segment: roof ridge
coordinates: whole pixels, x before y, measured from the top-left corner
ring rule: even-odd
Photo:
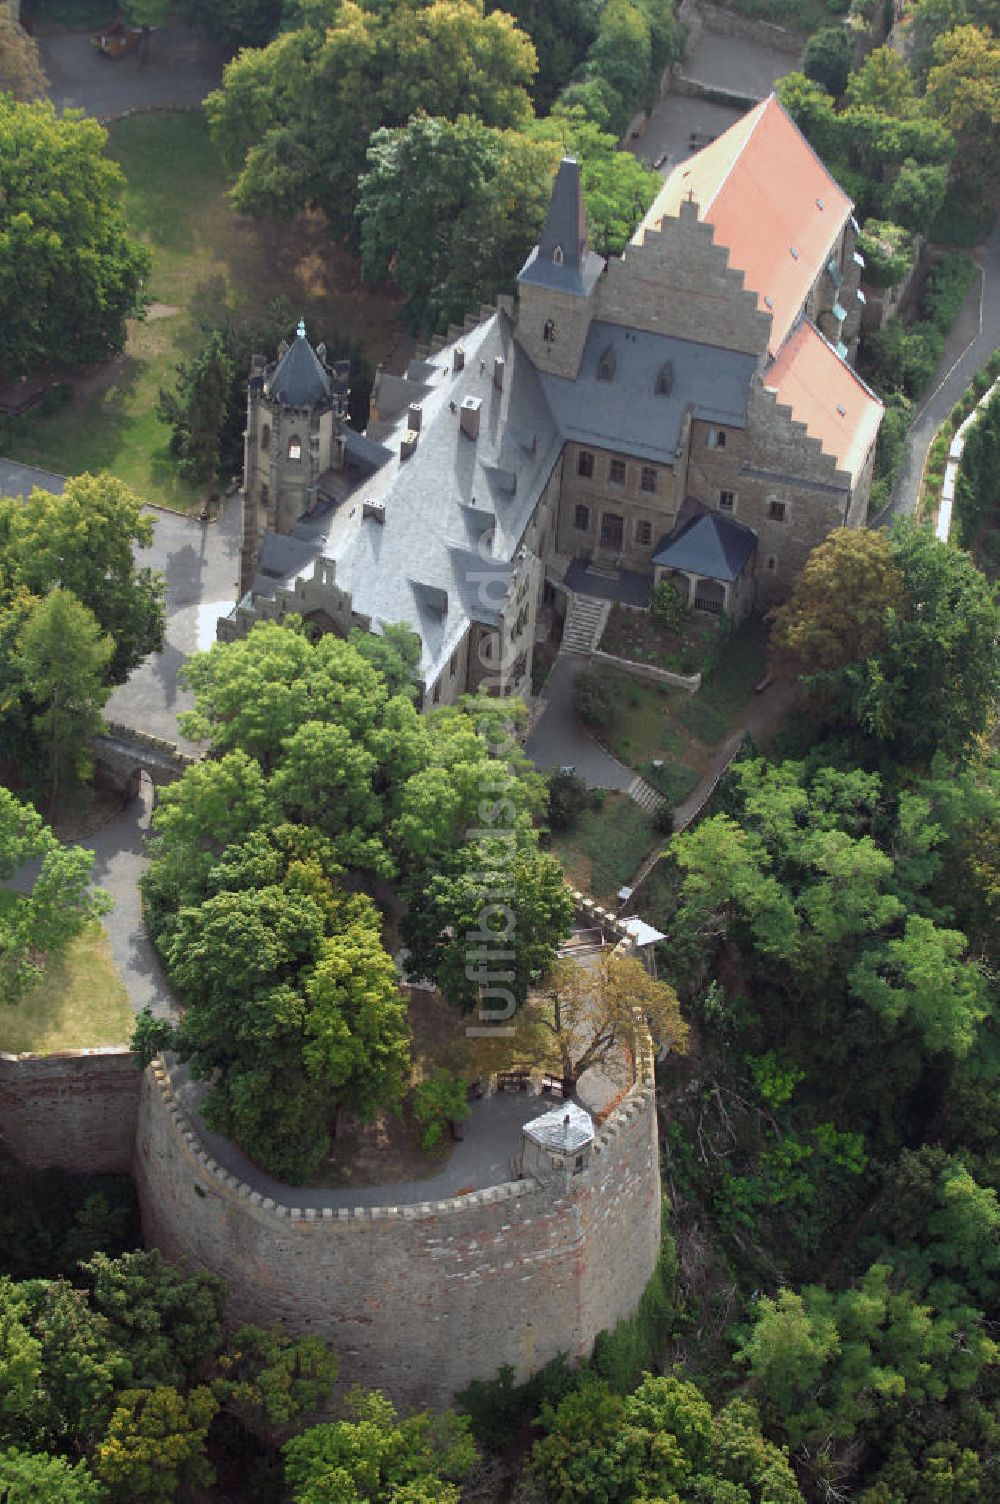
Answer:
[[[885,404],[875,391],[868,385],[853,366],[840,354],[835,345],[828,339],[814,322],[805,315],[799,321],[800,326],[806,326],[815,333],[818,337],[836,357],[844,368],[869,397],[876,401],[884,408]]]
[[[770,101],[776,97],[773,91],[767,99],[758,103],[751,113],[757,112],[757,117],[737,148],[724,174],[721,178],[714,192],[708,201],[702,208],[702,216],[706,219],[710,209],[727,183],[737,163],[747,148],[766,112],[766,108]],[[734,127],[741,122],[735,121]],[[709,148],[705,147],[703,151]]]

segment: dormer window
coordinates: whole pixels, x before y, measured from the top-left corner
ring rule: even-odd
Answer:
[[[673,387],[674,373],[672,362],[667,361],[661,366],[657,374],[655,384],[655,395],[670,395]]]
[[[294,436],[289,440],[288,451],[288,457],[289,461],[296,462],[301,460],[302,454],[302,447],[301,440],[298,436]]]
[[[557,265],[563,265],[564,261],[564,252],[561,244],[556,244],[553,251],[553,262]]]
[[[597,374],[599,381],[610,382],[615,378],[616,360],[613,347],[609,346],[600,357]]]
[[[543,327],[543,341],[546,343],[555,343],[556,337],[556,332],[553,320],[547,319]]]

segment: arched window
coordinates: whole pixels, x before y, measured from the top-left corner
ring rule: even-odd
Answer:
[[[553,320],[549,319],[545,321],[543,329],[543,340],[547,343],[555,343],[556,337],[555,326]]]
[[[302,456],[302,446],[300,437],[295,435],[289,440],[288,451],[288,457],[289,461],[300,461]]]
[[[561,244],[556,244],[553,251],[553,262],[557,265],[562,265],[564,262],[564,253]]]
[[[269,449],[271,440],[271,433],[270,426],[266,423],[261,426],[260,441],[260,446],[261,450],[265,451]]]

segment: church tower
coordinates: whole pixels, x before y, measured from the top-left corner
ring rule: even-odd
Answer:
[[[517,339],[538,369],[572,380],[576,377],[594,309],[594,290],[606,264],[602,258],[589,250],[579,164],[574,158],[562,158],[553,186],[551,202],[539,244],[532,250],[518,277]]]
[[[343,432],[347,418],[349,368],[346,360],[329,365],[323,343],[314,348],[307,339],[304,322],[300,320],[294,341],[280,344],[276,361],[268,364],[264,357],[254,355],[248,390],[248,412],[245,436],[243,536],[241,554],[241,595],[252,586],[260,537],[265,530],[288,534],[298,518],[316,508],[319,482],[327,471],[343,469]]]

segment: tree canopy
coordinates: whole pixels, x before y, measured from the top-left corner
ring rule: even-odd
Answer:
[[[120,168],[105,153],[107,134],[97,121],[70,109],[59,116],[50,102],[19,102],[0,91],[0,366],[10,375],[20,375],[45,362],[72,364],[102,360],[125,344],[126,319],[141,312],[143,282],[149,271],[149,254],[143,246],[128,239],[121,198],[124,181]]]

